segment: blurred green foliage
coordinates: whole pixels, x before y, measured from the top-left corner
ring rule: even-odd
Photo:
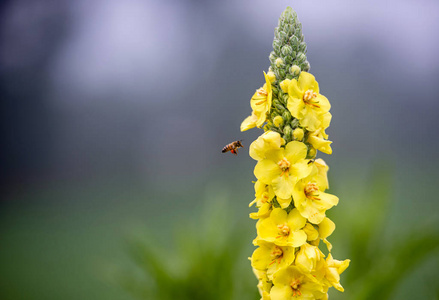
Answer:
[[[242,222],[234,222],[233,211],[228,207],[227,202],[222,199],[218,201],[208,202],[198,218],[194,219],[182,226],[178,224],[173,240],[168,246],[159,246],[158,238],[154,237],[149,233],[142,239],[132,239],[129,243],[130,254],[140,271],[137,275],[127,274],[119,277],[120,283],[138,299],[179,299],[183,300],[222,299],[258,299],[258,293],[255,287],[257,282],[249,267],[248,252],[250,240],[248,226]]]
[[[342,199],[341,205],[328,213],[338,226],[331,240],[334,246],[333,253],[336,259],[351,258],[351,265],[342,276],[342,283],[345,288],[345,294],[331,288],[330,299],[410,299],[406,295],[412,290],[417,290],[413,297],[417,299],[438,299],[438,288],[433,281],[424,285],[418,284],[425,279],[418,272],[424,273],[426,278],[438,278],[439,273],[437,256],[439,247],[438,226],[427,226],[415,227],[410,231],[390,230],[390,221],[394,204],[392,174],[379,169],[372,174],[370,182],[366,182],[367,190],[348,199]],[[201,218],[195,218],[183,226],[179,223],[173,246],[159,246],[158,239],[148,234],[146,240],[136,239],[130,240],[130,252],[139,273],[129,272],[119,278],[119,282],[133,295],[139,299],[169,300],[174,299],[259,299],[256,286],[257,281],[251,273],[251,267],[249,261],[245,259],[252,251],[249,246],[254,229],[233,221],[225,201],[208,202]],[[427,270],[422,270],[423,265],[427,265]],[[340,193],[349,194],[341,189]],[[350,189],[351,196],[354,189]]]
[[[336,224],[343,223],[336,230],[336,239],[333,243],[336,252],[338,247],[345,248],[343,255],[351,259],[351,264],[346,273],[342,275],[342,281],[345,288],[345,294],[331,293],[335,299],[356,299],[360,300],[373,299],[410,299],[407,295],[407,289],[416,289],[415,299],[437,299],[437,287],[433,286],[423,288],[416,284],[422,279],[415,272],[425,263],[437,266],[437,256],[439,248],[439,235],[438,226],[427,225],[415,226],[409,230],[402,226],[391,229],[391,220],[399,204],[392,195],[393,187],[393,176],[388,172],[389,168],[380,168],[371,174],[371,180],[366,182],[367,191],[349,199],[345,199],[346,203],[342,209],[334,209],[334,219]],[[438,278],[439,270],[435,267],[428,271],[433,278]],[[407,278],[411,284],[406,283]]]

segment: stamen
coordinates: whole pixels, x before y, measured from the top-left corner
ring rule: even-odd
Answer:
[[[268,94],[268,93],[265,89],[261,88],[257,90],[257,93],[260,95],[267,96]]]
[[[264,204],[268,201],[269,197],[268,193],[266,192],[264,192],[262,197],[261,202]]]
[[[313,99],[317,97],[317,92],[316,94],[312,89],[308,90],[304,93],[303,98],[304,103],[317,108],[320,108],[320,106],[316,104],[319,101],[313,101]]]
[[[280,168],[281,168],[283,172],[288,171],[290,166],[290,163],[285,157],[277,163]]]
[[[278,227],[278,231],[280,236],[284,236],[284,237],[289,235],[290,231],[289,227],[287,225],[283,224],[281,225],[276,226]]]
[[[318,198],[319,194],[318,193],[319,190],[317,184],[314,182],[309,182],[305,187],[304,192],[307,198],[311,200],[320,200],[322,199]]]

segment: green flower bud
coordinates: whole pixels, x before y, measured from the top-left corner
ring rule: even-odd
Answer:
[[[293,136],[295,140],[302,141],[304,136],[304,132],[302,128],[299,127],[297,128],[293,131]]]
[[[287,41],[288,39],[288,37],[285,31],[280,31],[279,34],[280,41],[283,43]],[[283,27],[286,25],[281,26]]]
[[[304,62],[306,61],[306,55],[304,53],[300,53],[297,57],[297,61],[299,65]]]
[[[273,84],[272,86],[272,90],[273,94],[277,96],[279,91],[277,88],[277,86],[276,88]]]
[[[271,127],[268,123],[264,125],[263,128],[263,129],[265,132],[271,129]]]
[[[278,99],[274,99],[273,102],[272,101],[274,107],[281,113],[285,110],[285,107],[280,103]]]
[[[290,72],[294,77],[299,76],[300,72],[301,72],[301,68],[299,66],[295,65],[294,65],[290,68]]]
[[[285,70],[282,69],[280,70],[279,71],[280,78],[285,78],[286,74]]]
[[[283,90],[281,89],[279,89],[279,95],[278,93],[279,97],[279,98],[283,96],[284,94]]]
[[[288,103],[288,98],[289,98],[288,94],[284,94],[283,97],[283,99],[282,99],[285,104]]]
[[[277,58],[275,61],[276,68],[277,66],[278,68],[284,66],[284,64],[285,64],[283,59],[281,58]]]
[[[295,33],[295,29],[293,24],[290,24],[288,27],[288,31],[290,35],[293,35]]]
[[[293,131],[291,127],[288,125],[286,125],[283,130],[284,134],[284,139],[287,141],[291,141]]]
[[[279,127],[283,125],[284,121],[282,117],[278,115],[279,116],[276,116],[273,120],[273,124],[277,127]]]
[[[305,61],[302,65],[302,70],[308,72],[310,69],[310,65],[308,61]]]
[[[274,29],[275,37],[273,43],[274,50],[270,55],[270,60],[272,69],[276,76],[276,80],[280,82],[285,79],[290,79],[297,78],[301,70],[306,70],[310,67],[306,60],[306,45],[302,33],[301,24],[297,17],[297,14],[289,7],[281,16],[278,23],[280,25]],[[298,72],[295,67],[291,69],[292,65],[296,65],[300,69]]]
[[[287,110],[285,110],[282,115],[282,117],[285,121],[285,123],[289,123],[291,121],[292,117],[289,111]]]
[[[276,53],[280,53],[281,45],[281,41],[276,39],[273,42],[273,48]]]
[[[291,126],[294,128],[300,127],[299,126],[299,120],[294,118],[291,122]]]
[[[276,81],[276,77],[274,73],[275,72],[269,71],[267,74],[268,77],[271,83],[274,83]]]
[[[291,46],[287,45],[286,45],[282,47],[281,51],[284,56],[291,56],[293,50],[292,50]]]
[[[271,119],[275,119],[273,118],[277,116],[279,115],[280,115],[280,114],[274,111],[272,111],[271,114]]]
[[[303,24],[299,23],[296,29],[296,36],[302,36],[302,25]]]
[[[290,39],[290,44],[291,44],[294,51],[297,51],[298,49],[299,41],[296,35],[293,35]]]
[[[277,58],[277,57],[274,51],[272,51],[269,56],[269,58],[270,62],[274,64],[274,63]]]

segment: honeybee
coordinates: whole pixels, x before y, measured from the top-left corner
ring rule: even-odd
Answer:
[[[237,155],[238,151],[239,148],[243,147],[242,143],[240,142],[243,140],[237,140],[239,141],[235,141],[227,145],[222,149],[222,153],[225,153],[229,151],[234,154]]]

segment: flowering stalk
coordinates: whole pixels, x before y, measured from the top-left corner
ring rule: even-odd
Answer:
[[[255,92],[250,101],[252,114],[241,123],[241,132],[255,127],[263,128],[265,132],[250,145],[250,156],[257,161],[254,171],[257,180],[255,184],[255,199],[250,205],[256,204],[258,211],[250,214],[251,218],[258,220],[256,225],[257,236],[253,243],[257,247],[251,258],[251,264],[259,282],[258,287],[263,299],[279,300],[292,299],[328,299],[327,291],[331,286],[343,292],[340,282],[340,274],[348,267],[350,260],[339,261],[334,259],[331,254],[332,246],[327,239],[335,229],[335,224],[324,214],[327,210],[338,204],[338,197],[324,191],[329,188],[327,173],[329,168],[321,158],[316,159],[317,150],[328,154],[332,154],[331,144],[325,131],[331,122],[330,104],[327,98],[321,94],[315,77],[309,73],[310,66],[306,58],[306,45],[302,34],[301,25],[295,12],[289,7],[281,15],[273,43],[273,50],[270,55],[271,64],[268,73],[264,73],[265,84]],[[326,257],[319,248],[321,239],[326,245],[329,253]]]

